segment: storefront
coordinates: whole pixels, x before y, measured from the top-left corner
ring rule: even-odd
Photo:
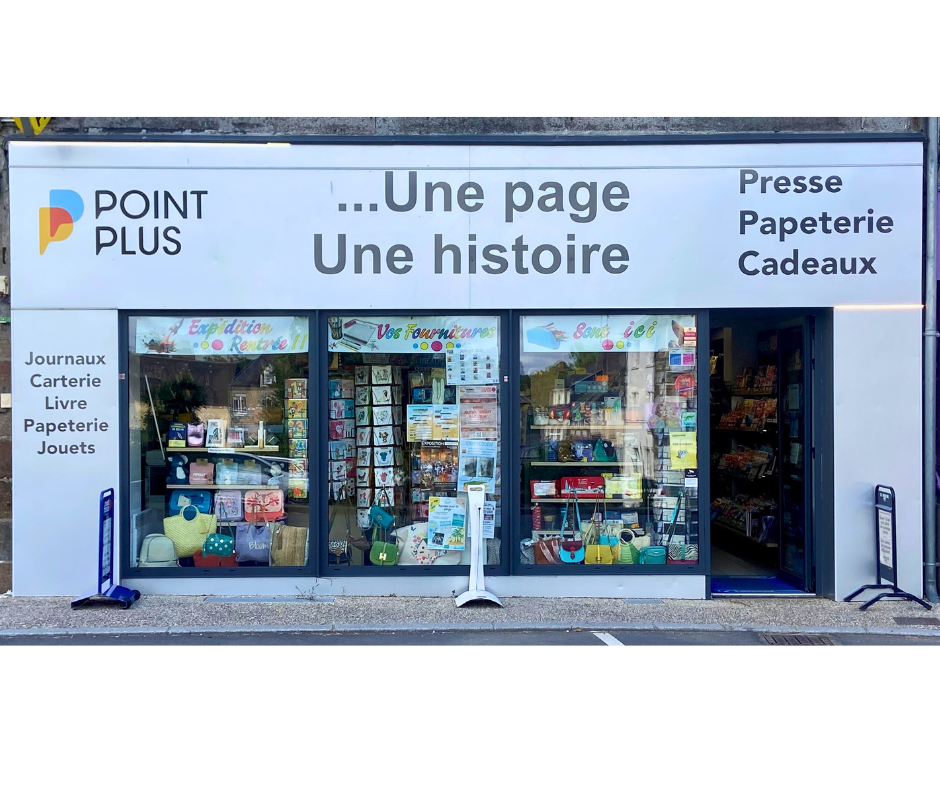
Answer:
[[[118,496],[117,564],[123,584],[151,593],[297,593],[449,595],[465,586],[468,571],[466,485],[486,486],[487,573],[496,593],[511,595],[703,598],[712,590],[715,533],[760,548],[759,559],[800,591],[841,597],[872,577],[872,486],[890,483],[898,496],[899,584],[916,594],[922,589],[921,395],[923,143],[903,135],[853,141],[821,139],[773,144],[406,144],[12,143],[10,149],[13,294],[14,486],[14,594],[81,594],[94,579],[99,491],[113,487]]]

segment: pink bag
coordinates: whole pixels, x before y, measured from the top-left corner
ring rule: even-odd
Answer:
[[[215,465],[207,461],[199,460],[190,463],[190,485],[213,485]]]
[[[201,447],[205,445],[206,428],[205,424],[187,424],[187,445],[190,447]]]
[[[245,493],[244,505],[245,513],[245,520],[251,523],[270,523],[284,516],[284,493],[278,488],[261,490],[251,490]]]
[[[242,495],[240,491],[234,490],[219,490],[215,496],[215,515],[218,520],[227,522],[243,520],[243,510]]]

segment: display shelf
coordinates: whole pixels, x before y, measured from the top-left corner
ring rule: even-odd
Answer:
[[[196,453],[200,452],[217,453],[226,453],[231,452],[240,453],[269,453],[279,451],[281,447],[265,447],[261,448],[257,447],[213,447],[209,448],[205,447],[167,447],[166,451],[169,453]]]
[[[752,482],[776,480],[776,474],[764,475],[759,475],[753,478],[747,475],[738,474],[719,468],[715,468],[714,472],[724,477],[748,482]]]
[[[276,485],[247,485],[237,484],[215,485],[171,485],[167,484],[166,489],[187,489],[210,490],[243,489],[281,489]]]
[[[611,498],[586,498],[579,496],[577,500],[578,504],[600,502],[617,503],[631,500],[638,501],[641,499],[633,499],[621,498],[617,499]],[[530,504],[543,503],[573,503],[575,499],[573,496],[567,498],[530,498]]]
[[[570,430],[593,431],[619,430],[632,429],[634,430],[645,429],[645,426],[640,426],[630,427],[628,423],[616,425],[533,425],[529,429],[538,430]],[[643,422],[631,422],[636,425],[643,425]]]
[[[771,542],[761,543],[757,537],[747,535],[747,533],[735,525],[724,522],[719,519],[712,520],[712,525],[716,525],[722,528],[722,529],[751,542],[757,546],[771,548],[778,548],[779,544],[775,542]]]
[[[767,390],[751,389],[736,389],[732,388],[730,391],[731,396],[737,396],[749,398],[772,397],[776,397],[778,393],[774,390],[768,391]]]
[[[536,461],[526,461],[529,466],[562,466],[572,468],[607,466],[612,466],[617,467],[633,463],[629,461],[622,462],[620,461],[594,461],[584,462]]]
[[[763,435],[776,432],[777,423],[772,423],[769,425],[775,429],[765,429],[761,430],[744,428],[720,428],[716,427],[712,432],[725,433],[739,433],[749,435]]]

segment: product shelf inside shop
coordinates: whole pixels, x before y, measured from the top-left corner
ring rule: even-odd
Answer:
[[[579,496],[577,500],[578,504],[600,502],[617,503],[635,499],[595,498],[588,498]],[[573,496],[568,498],[531,498],[532,504],[539,503],[573,503],[575,500]]]
[[[240,484],[210,485],[171,485],[167,484],[167,489],[190,489],[213,490],[242,489],[280,489],[271,485],[250,485]]]
[[[532,425],[530,429],[539,430],[569,430],[590,431],[613,430],[624,430],[643,431],[646,429],[641,422],[634,422],[637,426],[631,427],[629,423],[619,424],[589,425]]]
[[[618,467],[629,464],[629,462],[611,461],[596,461],[574,462],[546,461],[530,461],[528,464],[532,466],[563,466],[571,468],[575,468],[595,466],[609,466]]]
[[[278,452],[281,447],[273,447],[213,447],[209,448],[205,447],[168,447],[166,451],[176,453],[195,453],[199,452],[220,453],[238,452],[257,453],[263,453]]]
[[[757,537],[750,536],[744,531],[740,525],[734,525],[715,519],[711,523],[720,527],[724,530],[730,532],[759,546],[770,548],[778,548],[779,544],[775,542],[771,542],[761,543]]]

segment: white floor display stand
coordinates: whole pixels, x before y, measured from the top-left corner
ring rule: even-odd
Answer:
[[[468,485],[468,504],[467,521],[469,526],[467,535],[470,541],[471,557],[469,583],[469,589],[455,598],[456,606],[460,607],[470,602],[477,601],[486,601],[502,606],[501,600],[494,594],[485,590],[484,567],[486,563],[487,549],[487,539],[483,537],[483,507],[485,499],[485,485]]]

